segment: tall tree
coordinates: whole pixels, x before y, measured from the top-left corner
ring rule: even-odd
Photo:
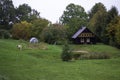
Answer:
[[[101,3],[96,3],[89,12],[89,19],[91,19],[97,12],[102,10],[106,10],[105,6]]]
[[[116,25],[116,31],[115,35],[117,46],[119,49],[120,47],[120,15],[118,18],[118,23]]]
[[[111,22],[111,24],[110,22],[107,28],[108,34],[110,41],[109,40],[110,44],[110,45],[119,47],[120,49],[120,16],[116,16],[116,18],[114,18]]]
[[[7,30],[11,28],[11,24],[15,21],[15,10],[12,0],[0,0],[0,28],[7,29]]]
[[[83,7],[79,5],[77,5],[70,3],[72,4],[69,4],[66,8],[66,9],[60,19],[61,23],[70,27],[68,28],[69,36],[70,38],[72,34],[73,35],[81,26],[85,26],[87,23],[87,19],[88,17]]]
[[[108,11],[107,16],[107,21],[108,25],[114,18],[116,18],[117,15],[118,17],[118,11],[116,7],[115,6],[111,6],[113,7]]]
[[[96,3],[93,7],[89,13],[89,27],[97,36],[101,38],[103,42],[106,42],[106,38],[105,40],[106,36],[106,29],[107,23],[106,25],[107,16],[107,12],[105,6],[101,3]]]
[[[19,6],[16,10],[17,17],[21,20],[19,21],[28,21],[29,22],[36,19],[40,18],[40,12],[36,11],[38,10],[33,9],[27,4],[23,4]]]
[[[38,10],[33,9],[32,10],[29,16],[29,20],[28,21],[30,22],[37,19],[41,19],[40,16],[40,12],[36,11]]]
[[[29,19],[30,14],[32,10],[30,6],[27,4],[23,4],[19,6],[16,10],[17,16],[21,21],[26,21],[24,20],[28,21]]]
[[[109,34],[107,30],[107,29],[111,29],[109,28],[111,24],[115,21],[117,16],[118,16],[118,11],[116,7],[115,6],[111,6],[113,7],[107,12],[107,19],[106,24],[107,24],[105,33],[108,34]],[[111,38],[112,36],[111,37],[107,35],[106,35],[105,39],[106,39],[107,44],[115,44],[113,43],[114,41],[114,35],[113,38]],[[113,27],[113,29],[114,29],[114,28]]]

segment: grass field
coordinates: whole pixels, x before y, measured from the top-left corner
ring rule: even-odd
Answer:
[[[112,55],[111,59],[89,60],[79,60],[68,62],[63,62],[60,58],[61,53],[62,49],[61,46],[45,44],[46,49],[42,49],[43,46],[44,48],[44,44],[39,44],[40,46],[39,48],[35,48],[31,49],[27,47],[28,45],[27,41],[22,43],[24,46],[24,50],[21,51],[16,48],[16,45],[21,43],[20,42],[21,41],[13,40],[0,40],[0,80],[120,80],[120,50],[113,47],[101,44],[93,45],[72,45],[71,47],[77,50],[83,50],[91,52],[110,53],[108,54]]]

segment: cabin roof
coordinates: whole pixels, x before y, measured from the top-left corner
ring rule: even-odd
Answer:
[[[83,27],[79,29],[72,37],[74,39],[86,29],[86,27]]]

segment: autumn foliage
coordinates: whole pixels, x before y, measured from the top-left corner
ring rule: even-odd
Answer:
[[[20,22],[22,23],[18,23],[14,24],[13,28],[12,29],[12,37],[15,39],[22,39],[26,40],[30,38],[31,34],[31,30],[32,24],[25,21]]]

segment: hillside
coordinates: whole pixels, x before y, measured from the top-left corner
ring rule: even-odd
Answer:
[[[0,40],[0,80],[120,80],[120,54],[120,50],[113,47],[101,44],[95,45],[72,45],[71,47],[77,50],[83,50],[91,52],[103,52],[108,53],[112,55],[111,59],[91,60],[78,60],[70,62],[63,62],[60,58],[61,53],[62,49],[61,46],[51,45],[46,44],[42,43],[39,44],[39,48],[32,48],[34,49],[28,48],[28,43],[23,41],[22,42],[23,46],[24,44],[24,49],[21,51],[17,49],[16,45],[19,44],[20,44],[21,41],[13,40]],[[46,49],[42,49],[45,45]]]

